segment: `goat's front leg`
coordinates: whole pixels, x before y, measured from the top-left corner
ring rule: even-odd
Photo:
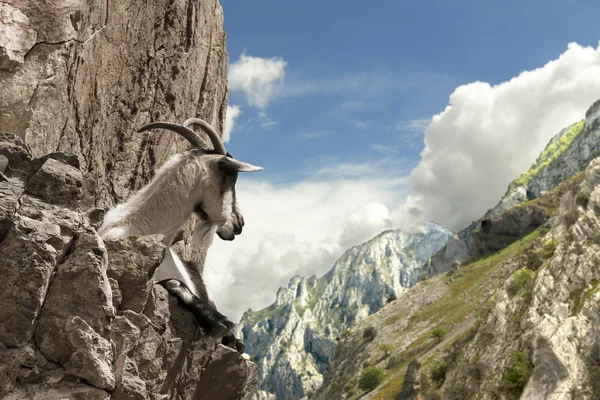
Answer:
[[[182,283],[175,279],[171,279],[163,283],[166,289],[178,299],[183,308],[191,312],[194,316],[199,324],[205,331],[207,335],[216,338],[220,338],[229,333],[233,327],[235,325],[221,314],[209,303],[196,296],[189,290]]]

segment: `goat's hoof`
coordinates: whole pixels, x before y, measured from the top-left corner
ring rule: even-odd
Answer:
[[[246,345],[240,340],[236,338],[235,342],[235,346],[237,350],[240,354],[244,354]]]
[[[238,351],[241,354],[243,354],[245,350],[245,345],[242,341],[238,339],[231,333],[229,334],[224,336],[222,339],[221,343],[226,346]]]
[[[170,292],[174,292],[177,293],[180,289],[181,285],[179,281],[174,279],[170,279],[164,283],[164,287]]]
[[[227,326],[220,322],[217,322],[212,328],[208,329],[207,328],[206,334],[211,337],[216,338],[221,338],[225,336],[228,331],[228,330]]]

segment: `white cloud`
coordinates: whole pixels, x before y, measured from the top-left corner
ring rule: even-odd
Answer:
[[[505,192],[508,184],[529,168],[549,140],[563,128],[581,119],[589,106],[600,97],[600,48],[582,47],[572,42],[560,57],[535,70],[527,71],[508,81],[494,86],[484,82],[477,82],[458,87],[451,96],[445,110],[434,117],[425,132],[425,147],[421,154],[421,161],[411,174],[412,195],[392,216],[396,224],[407,225],[425,220],[432,220],[455,229],[461,229],[493,207]]]
[[[422,119],[414,119],[414,120],[398,122],[395,127],[398,131],[417,132],[422,133],[428,127],[431,122],[431,118],[424,118]]]
[[[302,141],[307,140],[315,139],[331,135],[332,133],[328,131],[311,131],[309,132],[301,132],[296,134],[292,137],[293,139]]]
[[[206,280],[219,308],[233,320],[238,320],[242,313],[249,308],[258,310],[273,302],[278,288],[285,285],[294,274],[309,276],[313,274],[320,276],[330,269],[335,261],[350,244],[357,244],[380,232],[388,213],[386,207],[392,205],[404,193],[405,187],[401,182],[390,183],[387,179],[367,179],[314,181],[278,186],[265,182],[248,180],[242,173],[236,186],[239,201],[246,221],[242,234],[230,243],[215,239],[208,256],[205,271]]]
[[[387,145],[376,144],[372,144],[371,146],[370,144],[370,149],[375,151],[387,153],[397,153],[398,149],[395,147]]]
[[[244,93],[249,105],[264,110],[281,89],[285,74],[286,61],[279,57],[265,58],[249,56],[244,51],[238,60],[229,66],[228,80],[232,91],[240,91]]]
[[[239,105],[235,105],[231,106],[227,105],[226,117],[225,128],[223,136],[223,141],[228,143],[231,137],[231,133],[234,129],[235,125],[235,120],[243,113],[241,110]]]
[[[339,241],[342,248],[348,248],[362,243],[381,232],[392,227],[392,223],[389,218],[390,212],[386,206],[377,202],[372,202],[364,205],[345,219]]]

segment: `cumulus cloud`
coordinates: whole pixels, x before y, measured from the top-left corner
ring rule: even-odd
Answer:
[[[571,42],[566,51],[556,59],[537,69],[523,72],[509,81],[494,85],[484,82],[476,82],[458,87],[451,95],[446,109],[434,117],[425,131],[425,147],[421,154],[421,160],[410,176],[413,193],[400,208],[391,217],[398,226],[409,226],[429,219],[455,229],[461,229],[493,207],[505,192],[508,184],[528,169],[551,138],[563,128],[583,118],[586,110],[600,95],[600,48],[586,47]]]
[[[358,210],[346,217],[342,228],[342,232],[340,236],[339,244],[344,248],[348,248],[362,243],[381,232],[392,227],[392,224],[389,218],[390,212],[386,206],[377,202],[371,202],[362,206]]]
[[[249,105],[264,110],[281,89],[285,74],[286,61],[279,57],[265,58],[250,56],[243,52],[238,60],[229,66],[228,80],[232,91],[239,91],[243,92]]]
[[[225,314],[236,320],[249,308],[258,310],[273,302],[278,288],[285,285],[293,275],[298,274],[307,277],[313,274],[320,276],[329,270],[337,258],[350,246],[367,240],[381,231],[386,226],[387,209],[407,190],[403,182],[391,183],[387,180],[364,179],[315,181],[286,185],[276,185],[266,182],[250,180],[241,174],[236,187],[239,200],[246,222],[243,234],[230,243],[216,239],[209,253],[205,269],[205,277],[217,304]]]
[[[239,105],[233,105],[231,106],[227,105],[226,117],[225,128],[223,136],[223,142],[229,142],[231,136],[231,132],[232,132],[235,126],[235,122],[238,117],[242,114],[242,112]]]

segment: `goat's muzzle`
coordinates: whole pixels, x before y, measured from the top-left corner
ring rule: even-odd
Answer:
[[[235,238],[235,233],[233,232],[229,233],[217,232],[217,236],[218,235],[220,239],[227,241],[233,241]]]

